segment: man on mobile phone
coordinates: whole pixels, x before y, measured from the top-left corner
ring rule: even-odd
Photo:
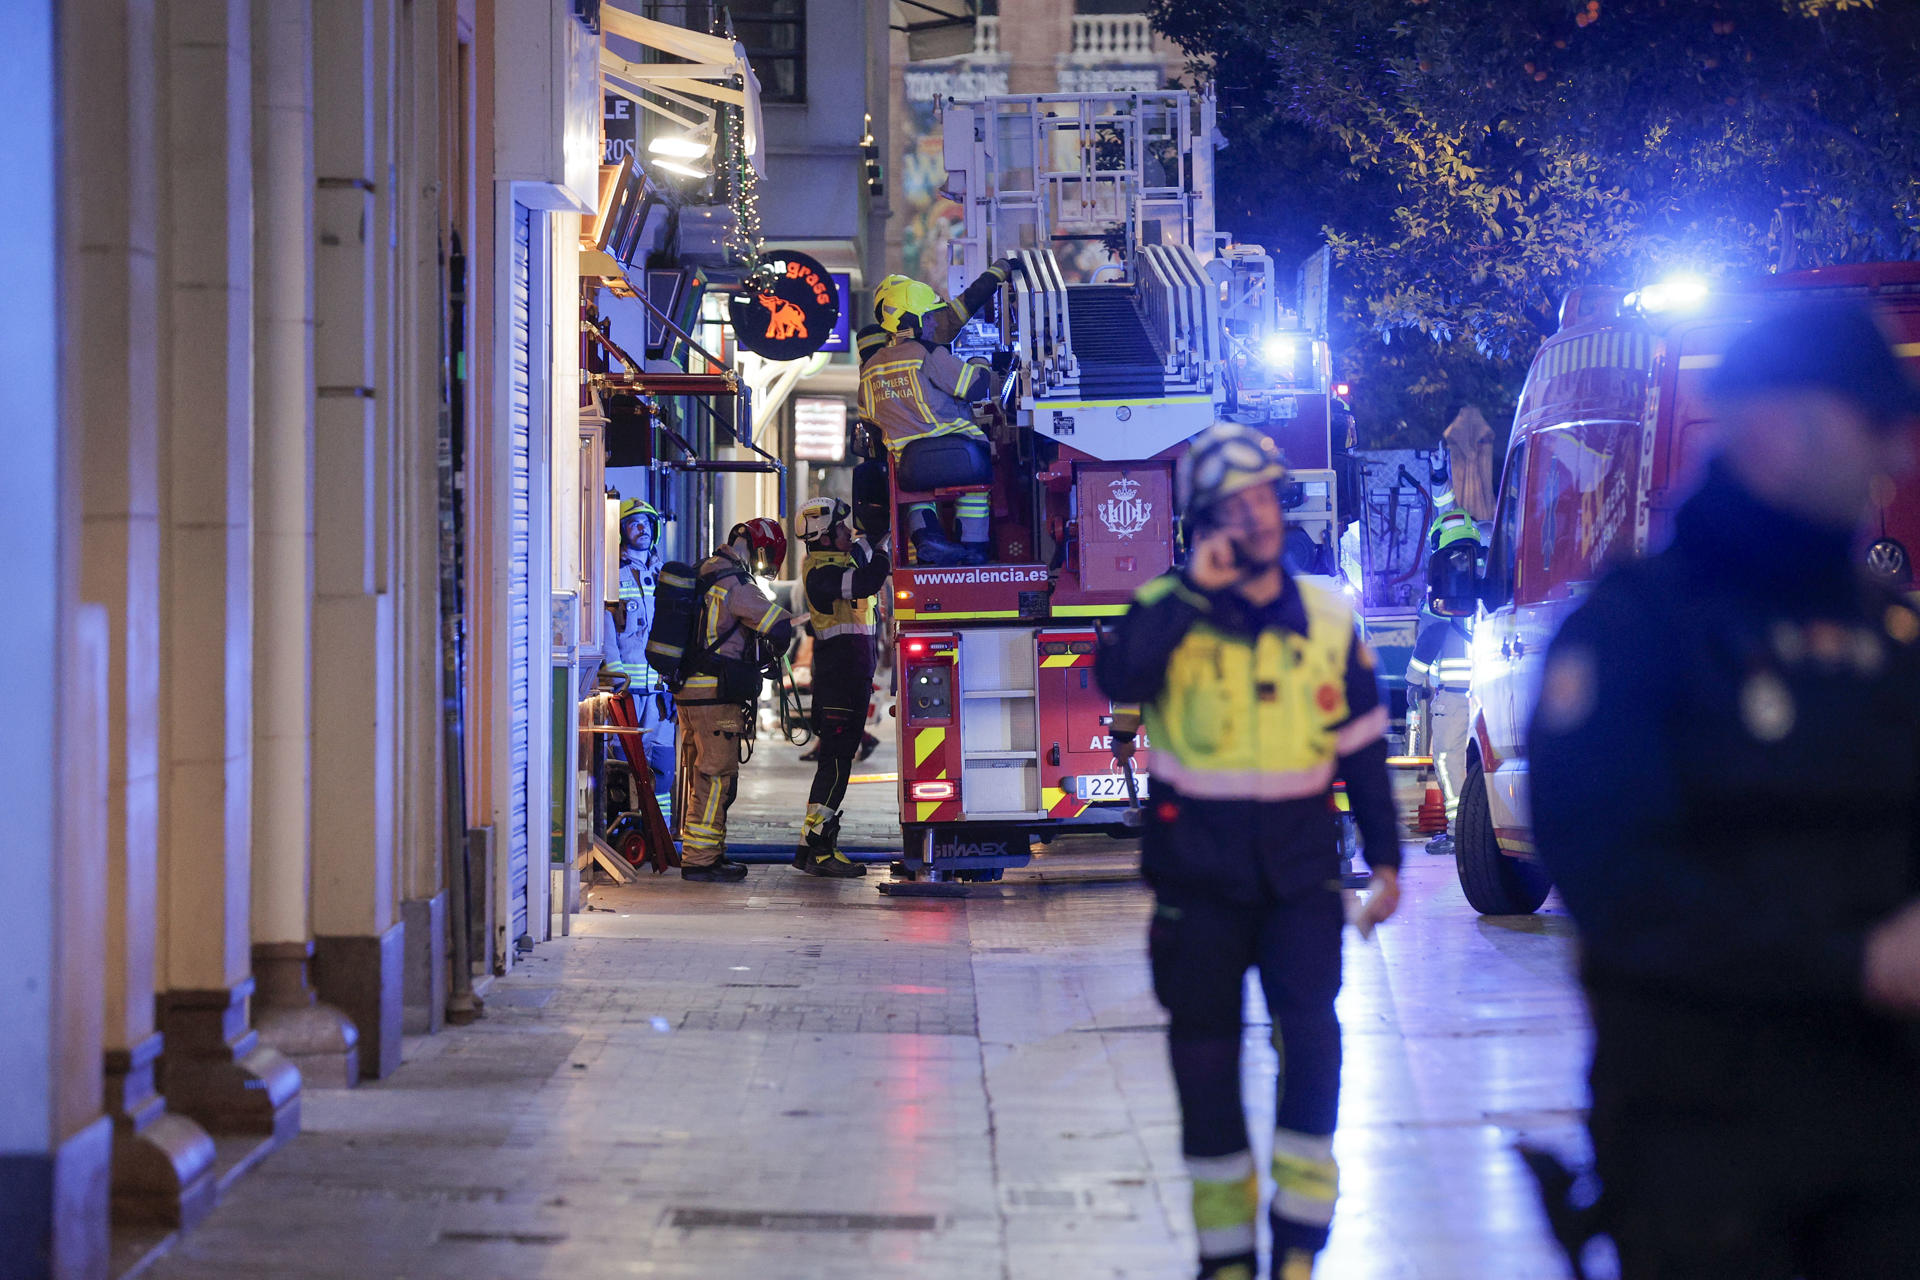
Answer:
[[[1343,778],[1376,885],[1355,920],[1364,932],[1393,914],[1398,898],[1399,841],[1386,767],[1386,721],[1371,654],[1360,639],[1343,598],[1302,582],[1283,569],[1285,468],[1271,439],[1252,427],[1221,422],[1195,438],[1178,474],[1178,487],[1192,550],[1185,566],[1148,582],[1097,652],[1095,676],[1116,707],[1113,729],[1115,756],[1126,761],[1142,714],[1154,749],[1142,866],[1158,900],[1148,939],[1156,994],[1170,1014],[1169,1048],[1179,1096],[1203,1279],[1254,1280],[1259,1189],[1241,1102],[1242,982],[1249,967],[1258,967],[1284,1063],[1272,1160],[1274,1277],[1305,1280],[1329,1233],[1337,1173],[1331,1152],[1340,1073],[1340,1029],[1335,1014],[1343,922],[1341,861],[1330,788]]]

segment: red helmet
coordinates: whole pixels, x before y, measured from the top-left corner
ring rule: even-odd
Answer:
[[[758,562],[758,567],[765,571],[774,571],[784,564],[788,550],[788,537],[779,522],[769,517],[759,517],[734,525],[728,536],[729,545],[745,537],[750,546],[749,558]]]

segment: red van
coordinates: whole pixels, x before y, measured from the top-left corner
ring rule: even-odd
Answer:
[[[1525,738],[1547,646],[1558,626],[1613,560],[1663,546],[1676,508],[1692,487],[1712,433],[1703,386],[1734,337],[1762,313],[1785,304],[1817,297],[1859,297],[1879,309],[1900,357],[1920,366],[1920,262],[1833,267],[1780,275],[1728,292],[1681,281],[1631,294],[1610,290],[1577,290],[1563,303],[1559,331],[1545,342],[1530,366],[1508,445],[1472,644],[1471,700],[1474,731],[1455,830],[1458,875],[1468,900],[1481,914],[1516,914],[1536,910],[1551,887],[1532,845]],[[1920,546],[1920,479],[1911,477],[1888,493],[1860,550],[1864,562],[1908,589],[1914,588],[1910,551]]]

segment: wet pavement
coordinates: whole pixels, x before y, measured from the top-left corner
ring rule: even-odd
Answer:
[[[493,985],[482,1022],[407,1043],[407,1064],[391,1079],[348,1092],[307,1091],[304,1133],[273,1156],[149,1272],[156,1277],[678,1277],[1179,1278],[1191,1275],[1192,1240],[1172,1089],[1142,949],[1150,899],[1139,883],[1047,884],[1019,877],[980,900],[886,899],[867,881],[829,882],[762,865],[740,886],[692,885],[671,876],[593,892],[569,939],[542,945],[519,971]],[[1465,906],[1448,861],[1409,847],[1406,906],[1370,943],[1349,935],[1342,1004],[1347,1068],[1337,1149],[1344,1175],[1332,1243],[1316,1274],[1338,1280],[1563,1277],[1511,1144],[1521,1135],[1577,1152],[1585,1035],[1564,915],[1482,921]],[[1275,1059],[1259,1024],[1247,1036],[1248,1097],[1270,1099]],[[1048,860],[1049,870],[1125,866],[1126,849],[1088,848]]]

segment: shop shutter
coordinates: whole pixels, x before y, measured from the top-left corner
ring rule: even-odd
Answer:
[[[528,932],[528,794],[531,631],[530,572],[531,565],[534,277],[532,272],[534,212],[516,202],[513,212],[508,410],[509,451],[508,476],[508,751],[510,775],[505,857],[507,863],[506,928],[500,951],[503,960],[514,955],[514,943]]]

